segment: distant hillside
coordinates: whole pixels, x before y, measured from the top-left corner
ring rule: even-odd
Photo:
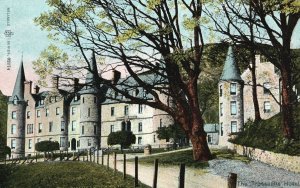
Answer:
[[[6,145],[6,131],[7,127],[6,129],[7,123],[7,98],[8,100],[7,96],[3,95],[1,91],[0,92],[0,145]]]

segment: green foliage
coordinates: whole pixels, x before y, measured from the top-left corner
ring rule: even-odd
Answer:
[[[166,140],[173,138],[175,142],[174,143],[178,142],[181,138],[182,139],[186,138],[186,134],[184,132],[181,128],[180,125],[176,124],[173,124],[166,127],[159,127],[157,131],[156,132],[158,135],[158,139],[168,139]]]
[[[126,148],[128,148],[130,145],[135,143],[136,141],[136,136],[130,131],[116,131],[118,132],[113,132],[109,134],[107,142],[108,145],[115,145],[119,144],[121,145],[121,149]]]
[[[11,151],[10,147],[6,146],[0,146],[0,158],[5,157],[8,155],[11,156]]]
[[[27,165],[19,165],[15,166],[7,165],[0,165],[0,187],[20,187],[24,188],[41,187],[101,187],[124,188],[132,187],[134,183],[134,179],[128,175],[126,180],[123,180],[123,175],[119,172],[115,172],[111,169],[91,163],[79,162],[70,162],[48,163],[39,163]],[[139,182],[140,187],[142,188],[149,187]]]
[[[242,145],[261,149],[271,151],[278,153],[282,153],[292,155],[300,155],[300,105],[295,110],[295,124],[294,128],[295,132],[295,139],[288,140],[283,136],[282,131],[282,114],[279,114],[267,120],[263,120],[259,122],[255,123],[251,120],[245,123],[244,130],[238,134],[236,138],[230,141],[234,143]]]
[[[50,141],[44,140],[46,141],[42,141],[35,144],[35,147],[36,151],[43,152],[52,152],[56,150],[59,150],[59,143],[55,141],[56,142],[52,141]]]
[[[62,51],[61,49],[54,45],[51,45],[41,52],[39,58],[35,61],[31,62],[33,63],[33,69],[34,69],[36,73],[40,78],[38,81],[38,84],[43,86],[47,86],[47,82],[49,79],[49,77],[53,75],[56,69],[62,69],[68,60],[69,59],[67,54]],[[65,70],[68,71],[70,70]]]
[[[0,148],[2,145],[2,147],[6,145],[6,138],[7,134],[6,136],[7,128],[7,97],[5,95],[4,96],[0,90]]]

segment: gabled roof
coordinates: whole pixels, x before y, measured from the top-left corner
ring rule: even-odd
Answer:
[[[220,80],[227,81],[238,81],[243,82],[243,81],[240,75],[240,72],[236,64],[232,48],[232,46],[229,46],[228,53],[227,51],[227,56],[225,62],[225,63],[222,74],[220,78]]]
[[[22,60],[19,68],[16,80],[13,91],[12,95],[9,99],[9,101],[13,101],[14,99],[15,98],[20,101],[24,101],[24,88],[25,76],[23,64],[23,60]]]

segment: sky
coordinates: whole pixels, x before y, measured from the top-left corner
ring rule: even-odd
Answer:
[[[39,78],[35,74],[31,62],[36,59],[37,59],[41,51],[47,47],[51,42],[47,37],[47,32],[41,30],[38,26],[34,24],[33,19],[48,9],[46,2],[46,0],[0,0],[0,90],[6,95],[10,96],[12,92],[18,69],[23,55],[23,59],[25,71],[26,79],[34,82]],[[300,23],[298,23],[297,28],[294,32],[292,43],[292,48],[300,48]],[[13,34],[11,38],[9,47],[8,48],[7,39],[4,34],[5,30],[10,30]],[[10,48],[11,69],[7,71],[7,49]],[[10,27],[6,25],[9,16]],[[8,16],[7,7],[10,11]]]

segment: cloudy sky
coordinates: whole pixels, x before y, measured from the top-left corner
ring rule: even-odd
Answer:
[[[39,27],[34,24],[33,19],[39,15],[48,8],[44,0],[0,0],[0,90],[7,95],[11,95],[15,80],[18,68],[20,64],[22,53],[23,51],[23,56],[26,78],[34,81],[38,79],[33,70],[31,64],[31,62],[37,58],[42,50],[46,48],[51,43],[47,38],[47,32],[41,31]],[[14,33],[11,38],[10,47],[11,69],[7,71],[7,51],[8,47],[7,43],[7,39],[4,34],[5,30],[10,30]],[[300,25],[299,22],[296,30],[295,31],[292,46],[295,48],[300,48]],[[10,22],[10,27],[7,26],[8,15]],[[7,8],[11,9],[9,14],[7,14]]]

